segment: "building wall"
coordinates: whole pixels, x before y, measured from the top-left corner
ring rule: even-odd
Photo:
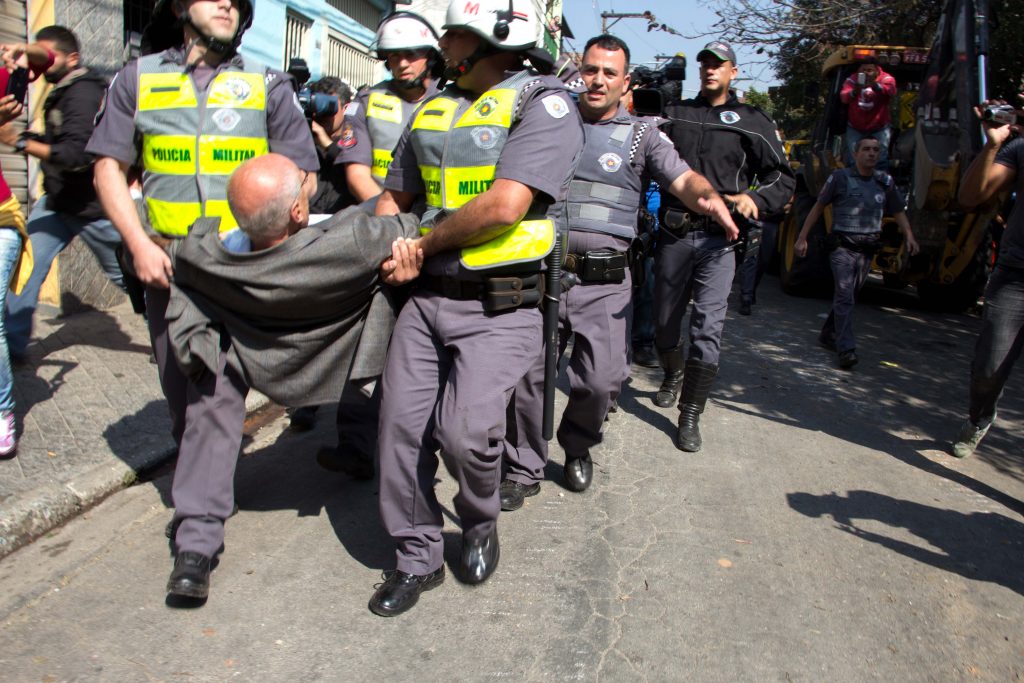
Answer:
[[[123,3],[117,0],[54,0],[55,23],[66,27],[76,34],[82,46],[82,53],[85,63],[109,78],[121,67],[124,43],[123,28]]]

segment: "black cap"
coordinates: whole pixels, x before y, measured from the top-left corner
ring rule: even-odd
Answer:
[[[723,61],[731,61],[735,67],[737,61],[735,53],[729,44],[723,41],[716,40],[706,44],[702,50],[698,53],[697,58],[698,62],[702,60],[706,54],[710,54]]]

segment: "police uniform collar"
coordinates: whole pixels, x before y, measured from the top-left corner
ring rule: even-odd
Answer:
[[[725,103],[716,106],[734,106],[740,104],[735,90],[729,88],[728,97]],[[706,106],[711,106],[709,102],[702,93],[698,93],[697,97],[695,98],[697,103]]]
[[[186,57],[183,47],[172,47],[160,53],[160,57],[161,63],[172,63],[181,66],[186,66]],[[218,70],[227,65],[242,67],[245,62],[239,53],[235,52],[229,57],[221,61],[214,69]]]
[[[594,121],[585,121],[592,124],[599,125],[616,123],[614,124],[629,124],[633,122],[634,118],[620,102],[619,104],[615,116],[605,119]]]

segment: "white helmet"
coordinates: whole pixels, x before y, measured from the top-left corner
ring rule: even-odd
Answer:
[[[492,46],[501,50],[514,51],[524,51],[537,46],[540,30],[540,26],[535,9],[531,0],[450,0],[443,29],[464,29],[471,30]]]
[[[374,43],[374,48],[379,59],[385,59],[389,51],[425,49],[438,50],[438,35],[432,25],[424,18],[412,12],[404,11],[398,11],[384,18],[378,26]]]

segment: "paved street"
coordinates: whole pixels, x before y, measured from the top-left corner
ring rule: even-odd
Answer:
[[[239,512],[227,525],[227,548],[213,577],[210,600],[202,609],[176,610],[164,605],[164,586],[171,564],[163,528],[170,517],[169,474],[126,488],[64,526],[0,560],[0,679],[12,681],[85,681],[800,680],[1014,681],[1024,679],[1024,368],[1010,381],[997,424],[975,457],[959,462],[945,452],[962,419],[969,362],[979,318],[920,311],[907,293],[871,292],[856,312],[861,363],[852,374],[835,369],[834,358],[814,343],[828,302],[785,297],[768,277],[752,317],[728,317],[722,370],[701,425],[706,445],[700,454],[682,454],[671,445],[676,411],[654,407],[650,400],[660,373],[637,368],[609,424],[590,491],[575,495],[560,486],[562,454],[558,447],[540,495],[498,521],[503,553],[496,576],[480,587],[463,586],[451,576],[409,613],[393,619],[376,618],[365,607],[382,570],[393,566],[393,550],[377,519],[376,485],[321,471],[313,459],[319,444],[333,442],[333,410],[322,410],[316,431],[295,435],[278,416],[254,434],[237,471]],[[441,467],[438,487],[447,512],[447,559],[457,561],[460,531],[450,502],[454,484]]]

